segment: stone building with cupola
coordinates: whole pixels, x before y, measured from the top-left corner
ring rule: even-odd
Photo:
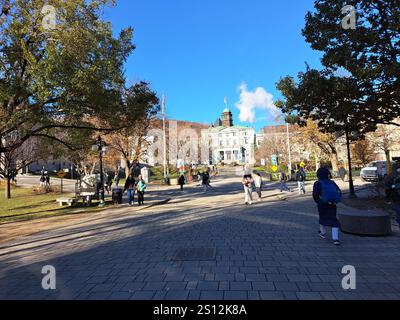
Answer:
[[[234,125],[232,112],[227,107],[223,112],[221,118],[218,118],[213,126],[209,128],[209,135],[212,163],[217,164],[221,163],[230,164],[234,163],[241,164],[254,164],[255,160],[254,158],[256,145],[261,143],[262,135],[257,135],[254,129],[249,127]]]

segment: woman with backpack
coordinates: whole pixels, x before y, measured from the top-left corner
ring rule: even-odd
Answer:
[[[314,183],[313,194],[313,199],[317,204],[319,215],[319,222],[320,226],[319,235],[321,238],[326,239],[326,227],[332,227],[332,239],[335,245],[338,246],[340,245],[339,237],[339,233],[340,223],[337,218],[337,204],[341,201],[342,195],[341,190],[334,181],[330,179],[330,171],[326,168],[320,168],[317,173],[318,181]]]

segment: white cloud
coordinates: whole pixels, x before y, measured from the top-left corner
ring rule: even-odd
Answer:
[[[256,111],[257,109],[265,111],[275,119],[281,115],[281,113],[278,108],[274,105],[273,95],[267,92],[264,88],[260,87],[257,88],[253,91],[248,91],[246,83],[242,83],[239,87],[240,95],[240,101],[236,103],[236,108],[240,109],[240,113],[239,117],[241,122],[245,122],[254,123],[256,119]]]

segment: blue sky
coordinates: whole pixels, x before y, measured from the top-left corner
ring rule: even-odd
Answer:
[[[134,27],[134,42],[137,47],[127,63],[126,74],[128,81],[133,82],[141,80],[149,81],[153,89],[160,95],[164,92],[167,98],[167,114],[169,118],[207,123],[214,122],[224,108],[224,96],[228,97],[229,106],[233,113],[236,124],[251,125],[258,129],[266,125],[275,124],[274,117],[267,108],[255,109],[253,117],[243,115],[240,120],[240,111],[236,106],[242,94],[242,107],[257,100],[254,95],[257,88],[261,97],[271,101],[280,97],[275,85],[281,76],[294,75],[305,69],[305,61],[313,67],[320,67],[321,53],[313,51],[301,35],[301,31],[307,11],[313,9],[313,0],[145,0],[117,0],[117,5],[106,10],[104,18],[112,22],[115,33],[128,26]],[[242,92],[238,89],[242,84]],[[254,123],[249,122],[254,118]]]

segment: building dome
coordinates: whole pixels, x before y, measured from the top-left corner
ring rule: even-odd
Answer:
[[[225,108],[223,112],[224,113],[230,113],[231,112],[229,108]]]

